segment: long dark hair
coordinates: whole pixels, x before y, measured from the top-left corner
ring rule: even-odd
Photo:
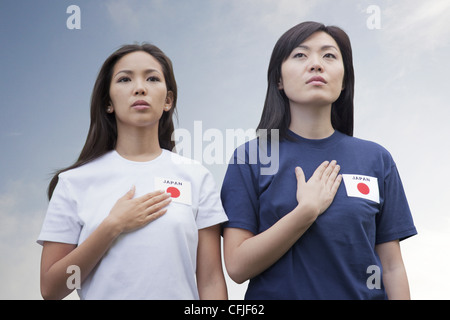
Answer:
[[[172,117],[176,107],[177,95],[177,88],[171,60],[157,47],[151,44],[144,43],[143,45],[135,44],[122,46],[107,58],[100,70],[95,83],[91,97],[90,114],[91,121],[86,141],[77,161],[72,165],[56,172],[49,184],[48,189],[48,198],[51,199],[54,190],[58,182],[58,175],[65,171],[76,168],[96,159],[115,148],[117,140],[117,129],[115,113],[107,113],[106,110],[111,101],[109,91],[114,67],[118,60],[130,53],[138,51],[143,51],[148,53],[156,59],[160,64],[162,68],[166,84],[167,90],[172,92],[173,96],[173,101],[172,106],[169,111],[164,111],[159,121],[158,134],[159,143],[161,148],[173,151],[175,144],[171,137],[174,130],[173,117]]]
[[[308,21],[299,24],[293,27],[284,33],[277,42],[273,50],[268,69],[268,86],[262,115],[257,130],[264,129],[270,134],[270,129],[278,129],[280,139],[290,138],[287,134],[291,119],[289,101],[284,91],[279,89],[278,84],[281,77],[281,65],[288,57],[292,51],[314,33],[321,31],[325,32],[331,36],[337,43],[342,54],[344,67],[344,78],[343,82],[344,88],[339,97],[332,105],[331,114],[331,122],[334,129],[353,137],[353,112],[354,82],[354,75],[351,44],[348,36],[341,28],[334,26],[326,26],[320,23]]]

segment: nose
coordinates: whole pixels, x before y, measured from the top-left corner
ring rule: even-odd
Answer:
[[[134,94],[137,95],[145,95],[147,92],[147,90],[145,86],[141,81],[137,81],[136,84],[136,86],[134,90]]]
[[[309,66],[310,72],[323,72],[323,67],[321,63],[322,62],[319,55],[314,55],[311,57],[310,64],[310,68]]]
[[[311,72],[318,71],[316,72],[321,72],[323,71],[323,67],[319,64],[317,63],[315,63],[311,65],[310,70]]]

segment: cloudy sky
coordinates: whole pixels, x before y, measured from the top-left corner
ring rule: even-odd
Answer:
[[[398,165],[419,234],[403,242],[402,247],[413,299],[450,299],[448,274],[450,237],[450,217],[447,203],[450,195],[450,171],[447,164],[450,158],[450,92],[448,88],[450,37],[450,2],[446,0],[421,1],[417,0],[187,0],[112,0],[98,1],[76,0],[0,1],[0,69],[2,74],[0,89],[0,173],[0,299],[39,299],[39,268],[41,247],[35,243],[46,211],[47,203],[45,193],[52,171],[73,163],[83,146],[89,123],[89,99],[96,75],[105,58],[122,44],[146,41],[156,44],[172,59],[179,88],[178,113],[178,128],[186,129],[205,149],[209,142],[202,134],[208,130],[225,134],[226,130],[255,128],[259,121],[265,96],[267,66],[273,46],[282,33],[299,22],[313,20],[342,27],[352,40],[356,81],[355,106],[355,136],[380,143],[390,151]],[[225,174],[227,156],[225,150],[223,160],[205,164],[212,171],[219,187]],[[228,279],[229,295],[231,299],[242,299],[246,284],[238,286]],[[80,29],[70,29],[72,11],[66,12],[71,4],[80,8]],[[195,122],[200,133],[194,137]]]

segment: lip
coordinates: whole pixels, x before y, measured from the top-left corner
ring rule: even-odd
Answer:
[[[149,103],[143,100],[137,100],[130,106],[135,109],[140,110],[148,109],[150,107]]]
[[[322,85],[327,83],[323,77],[319,76],[315,76],[311,78],[305,83],[309,84],[318,85]]]

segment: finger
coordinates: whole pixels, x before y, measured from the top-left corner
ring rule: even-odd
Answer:
[[[315,171],[313,175],[313,177],[315,177],[319,179],[319,181],[322,177],[322,176],[329,164],[329,161],[324,161]]]
[[[155,195],[142,203],[144,207],[149,207],[162,201],[167,199],[171,197],[171,194],[163,191],[161,192],[163,193]]]
[[[125,193],[125,195],[121,198],[124,199],[129,200],[133,198],[135,193],[135,189],[136,189],[134,185],[132,185],[131,189]]]
[[[339,187],[342,180],[342,175],[338,175],[336,179],[335,179],[331,188],[330,191],[333,195],[333,198],[336,193]]]
[[[337,162],[334,160],[332,160],[327,167],[324,172],[322,176],[323,179],[328,179],[334,170],[336,166]]]
[[[165,194],[165,191],[163,190],[158,190],[151,192],[141,196],[142,197],[137,198],[139,201],[143,203],[148,201],[157,196]]]
[[[149,215],[153,214],[156,212],[157,212],[167,206],[173,200],[170,198],[168,198],[164,200],[150,206],[145,210],[145,213]]]
[[[167,211],[167,209],[165,208],[147,216],[146,219],[146,223],[149,223],[159,218],[164,215]]]
[[[296,167],[295,170],[295,172],[297,180],[297,186],[301,185],[302,184],[306,183],[305,176],[303,171],[301,167]]]
[[[336,164],[331,172],[328,177],[327,184],[332,185],[334,182],[340,170],[340,166]]]

